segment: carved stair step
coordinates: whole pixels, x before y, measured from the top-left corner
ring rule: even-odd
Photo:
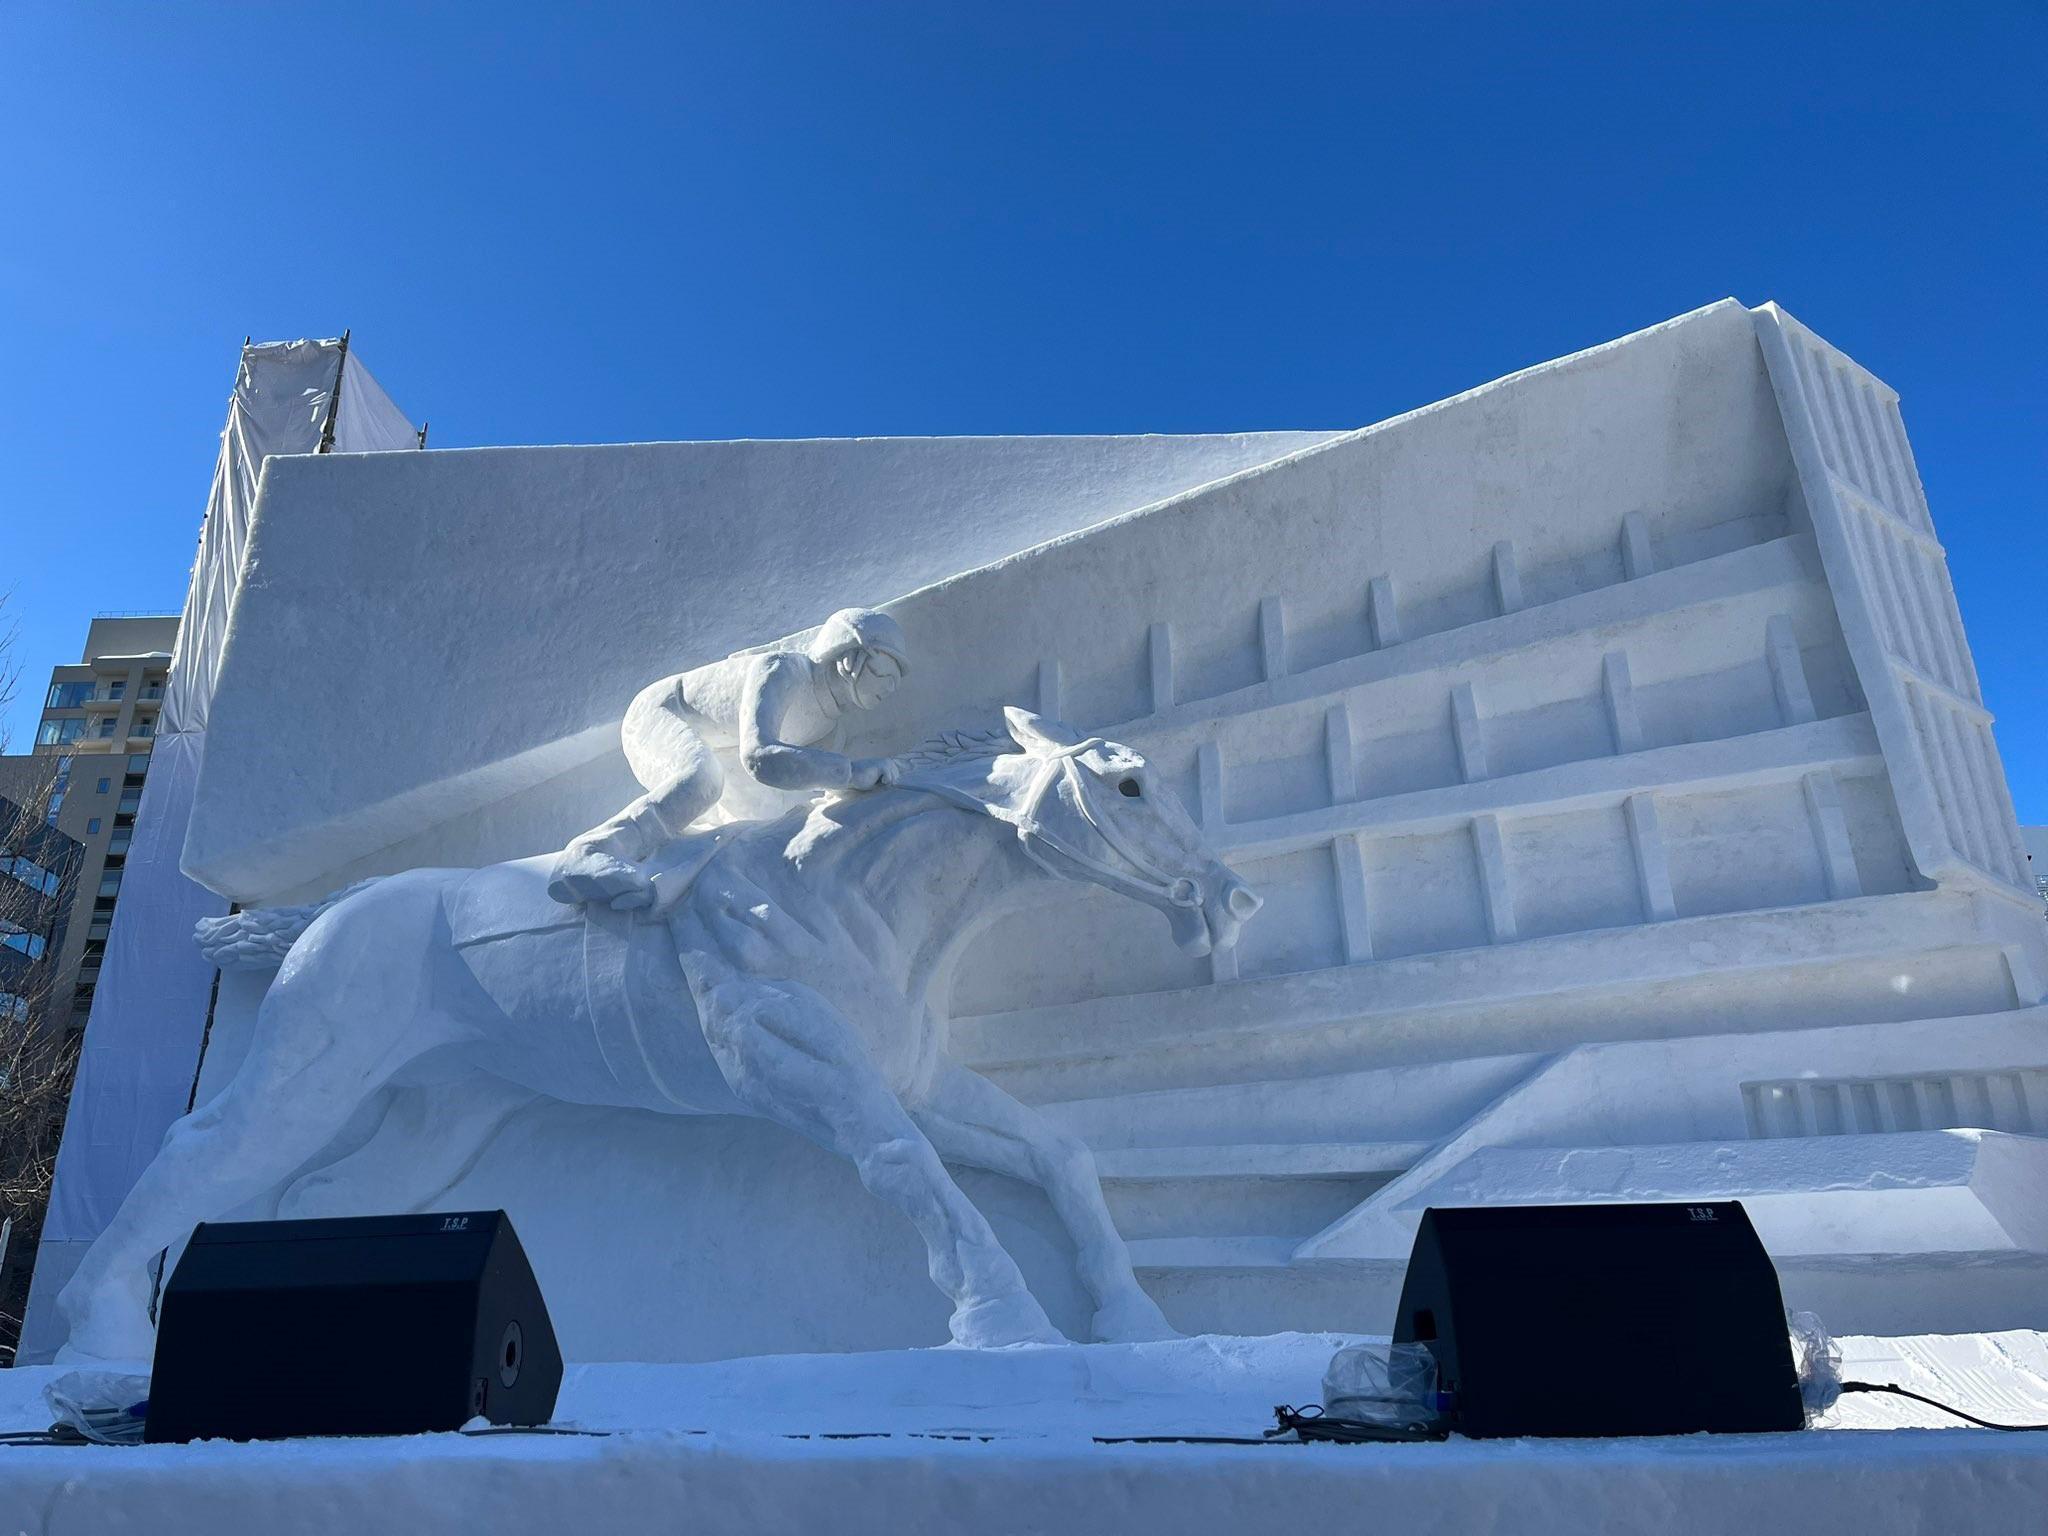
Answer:
[[[1140,1283],[1154,1296],[1175,1328],[1188,1335],[1261,1333],[1271,1331],[1334,1331],[1384,1335],[1395,1317],[1406,1268],[1405,1259],[1393,1262],[1289,1263],[1282,1256],[1267,1264],[1250,1267],[1169,1262],[1140,1266]],[[1197,1252],[1197,1259],[1219,1256]]]
[[[1348,1214],[1430,1152],[1433,1142],[1406,1141],[1169,1146],[1107,1151],[1097,1156],[1105,1195],[1117,1227],[1127,1240],[1285,1235],[1300,1243]]]
[[[1975,935],[1967,900],[1939,890],[1879,895],[1798,906],[1680,917],[1664,922],[1544,936],[1509,945],[1478,946],[1404,955],[1343,967],[1247,978],[1227,985],[1106,997],[955,1018],[949,1032],[949,1053],[976,1070],[1206,1043],[1237,1035],[1272,1033],[1433,1009],[1445,1004],[1491,1004],[1592,985],[1586,975],[1646,985],[1756,966],[1759,952],[1791,959],[1828,959],[1971,942]]]
[[[1383,685],[1398,688],[1410,680],[1510,656],[1559,639],[1598,630],[1620,636],[1636,630],[1698,625],[1693,611],[1712,606],[1718,625],[1733,626],[1752,618],[1752,610],[1774,612],[1807,600],[1807,590],[1825,587],[1810,537],[1770,539],[1632,580],[1608,585],[1342,658],[1219,694],[1183,699],[1170,708],[1114,723],[1107,733],[1140,736],[1151,746],[1210,738],[1220,722],[1295,709],[1339,693]]]
[[[2001,952],[1973,930],[1967,899],[1935,891],[1818,902],[1806,906],[1693,918],[1248,981],[1192,991],[1115,998],[955,1021],[954,1055],[1028,1102],[1069,1101],[1440,1062],[1508,1052],[1541,1052],[1601,1039],[1726,1032],[1732,1019],[1758,1029],[1855,1022],[1899,1012],[1898,975],[1910,975],[1916,1016],[1959,1015],[2010,1006]]]
[[[1799,783],[1808,773],[1823,770],[1845,775],[1873,773],[1883,765],[1871,717],[1861,712],[1729,737],[1653,747],[1626,754],[1589,757],[1520,772],[1225,825],[1211,837],[1217,851],[1242,861],[1328,845],[1335,837],[1352,834],[1391,838],[1451,832],[1468,826],[1475,816],[1557,815],[1621,807],[1630,796],[1647,792],[1686,796]]]
[[[1302,1238],[1294,1236],[1215,1236],[1207,1237],[1158,1237],[1131,1240],[1128,1244],[1132,1265],[1140,1271],[1270,1269],[1287,1267]]]
[[[1419,1071],[1405,1068],[1067,1100],[1039,1106],[1047,1120],[1091,1145],[1100,1167],[1136,1169],[1171,1166],[1193,1168],[1205,1159],[1237,1157],[1240,1148],[1275,1147],[1274,1158],[1295,1157],[1294,1148],[1321,1145],[1386,1149],[1386,1155],[1354,1153],[1359,1162],[1394,1163],[1396,1151],[1412,1146],[1432,1147],[1528,1076],[1545,1058],[1533,1054],[1435,1063]],[[1119,1163],[1126,1153],[1142,1160]]]
[[[1172,1180],[1282,1179],[1333,1178],[1399,1174],[1432,1149],[1430,1141],[1397,1141],[1142,1147],[1101,1151],[1096,1156],[1098,1171],[1105,1182]]]

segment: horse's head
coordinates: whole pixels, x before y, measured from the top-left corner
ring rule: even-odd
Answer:
[[[1263,900],[1213,854],[1174,794],[1137,750],[1099,737],[1085,738],[1063,723],[1012,706],[1004,711],[1018,753],[998,756],[989,774],[989,812],[1015,825],[1026,854],[1059,878],[1088,881],[1157,908],[1168,918],[1175,943],[1187,954],[1202,955],[1234,945],[1242,925],[1258,911]]]

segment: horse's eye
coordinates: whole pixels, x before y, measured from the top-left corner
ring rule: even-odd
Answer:
[[[1121,795],[1130,798],[1139,798],[1142,792],[1139,782],[1133,777],[1124,777],[1117,786]]]

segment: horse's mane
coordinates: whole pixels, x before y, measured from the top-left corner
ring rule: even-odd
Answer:
[[[988,760],[1017,751],[1016,744],[1007,730],[1000,726],[986,731],[956,730],[937,733],[906,753],[900,754],[897,760],[911,769],[940,767],[971,760]]]

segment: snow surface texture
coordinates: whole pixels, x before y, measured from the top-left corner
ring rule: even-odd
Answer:
[[[1588,1442],[1509,1441],[1377,1446],[1096,1445],[1093,1435],[1259,1433],[1276,1403],[1313,1401],[1330,1355],[1356,1335],[1286,1334],[1261,1339],[1212,1337],[1143,1345],[774,1357],[685,1366],[617,1364],[573,1367],[563,1385],[558,1422],[614,1432],[603,1438],[495,1436],[117,1448],[12,1448],[0,1452],[0,1530],[30,1533],[148,1531],[154,1536],[286,1529],[299,1533],[641,1531],[1113,1530],[1128,1533],[1373,1528],[1413,1533],[1827,1532],[1859,1533],[2036,1529],[2048,1492],[2048,1436],[1910,1432],[1942,1417],[1902,1399],[1846,1398],[1828,1425],[1894,1431]],[[2048,1339],[2039,1333],[1842,1339],[1847,1377],[1899,1382],[1994,1418],[2048,1420]],[[0,1372],[0,1425],[39,1426],[48,1367]]]
[[[364,455],[271,464],[187,858],[244,904],[305,900],[369,875],[495,862],[553,849],[640,793],[617,742],[617,714],[650,680],[744,647],[780,646],[839,603],[883,604],[918,660],[844,745],[883,756],[1021,701],[1137,746],[1200,817],[1205,839],[1270,905],[1237,947],[1201,958],[1162,943],[1157,913],[1071,888],[994,915],[953,967],[946,1052],[1089,1146],[1138,1275],[1171,1324],[1187,1333],[1386,1327],[1421,1202],[1437,1183],[1754,1196],[1789,1301],[1864,1334],[2047,1326],[2029,1164],[2045,1131],[2048,931],[2013,876],[2003,785],[1894,398],[1781,314],[1725,304],[1330,441],[758,444]],[[509,1209],[573,1356],[628,1361],[921,1345],[946,1337],[915,1234],[838,1163],[775,1125],[507,1102],[464,1085],[399,1092],[386,1118],[322,1152],[279,1215],[383,1211],[419,1196],[436,1209]],[[1056,1326],[1084,1338],[1093,1312],[1056,1213],[1015,1179],[960,1176]],[[327,661],[316,635],[371,636],[311,742],[273,729]],[[254,1032],[257,988],[223,981],[199,1097],[232,1077]],[[1913,713],[1951,696],[1971,706],[1957,722]],[[1941,698],[1904,699],[1899,676],[1938,682]]]

